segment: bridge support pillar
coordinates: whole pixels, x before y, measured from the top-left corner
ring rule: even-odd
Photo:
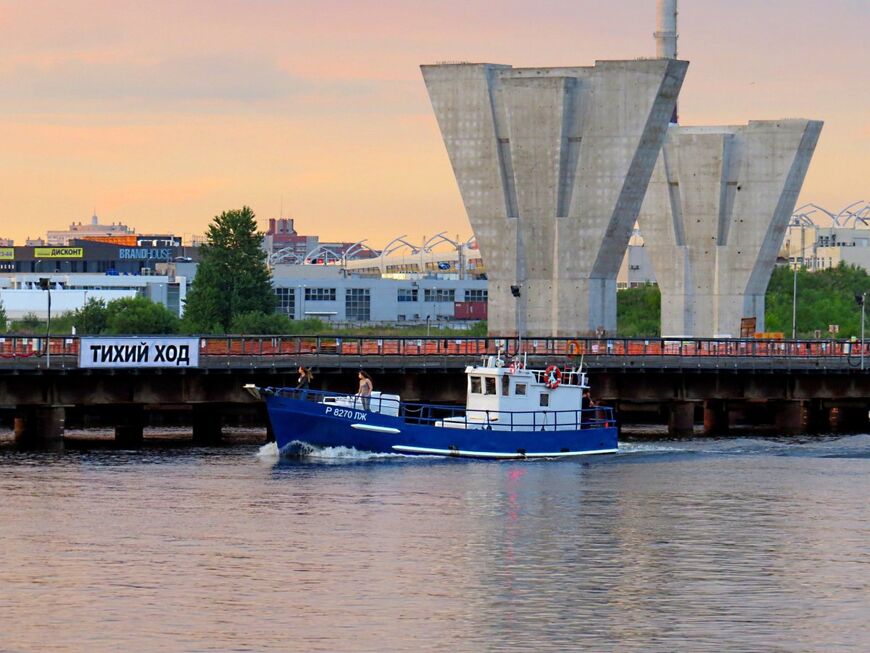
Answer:
[[[776,410],[775,419],[775,425],[778,431],[792,434],[805,432],[807,425],[807,411],[802,402],[799,401],[781,402],[775,409]]]
[[[222,438],[221,421],[221,416],[216,406],[204,404],[197,404],[193,406],[193,440],[194,444],[205,446],[209,446],[219,444]]]
[[[669,405],[669,411],[668,432],[671,437],[689,437],[693,435],[694,431],[694,404],[687,402],[674,402]]]
[[[142,446],[144,439],[144,407],[140,405],[132,405],[134,406],[125,407],[115,426],[115,442],[117,446],[124,448],[136,448]]]
[[[15,442],[19,447],[31,449],[62,450],[65,420],[65,408],[56,406],[49,406],[45,407],[38,407],[20,408],[15,418],[14,427]]]
[[[707,435],[718,435],[727,434],[729,427],[729,417],[727,405],[723,400],[707,400],[704,404],[704,433]]]

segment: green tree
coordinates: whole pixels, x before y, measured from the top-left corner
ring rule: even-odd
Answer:
[[[620,290],[617,294],[617,316],[618,334],[625,337],[654,337],[660,335],[661,296],[658,287],[652,284],[647,284],[639,287]]]
[[[834,337],[843,338],[860,335],[861,309],[854,296],[870,291],[870,276],[864,269],[840,263],[838,267],[812,272],[801,269],[797,274],[797,337],[813,337],[817,330],[828,338],[828,326],[834,324],[839,325],[839,333]],[[786,267],[781,267],[774,270],[769,283],[765,299],[765,330],[774,332],[778,331],[790,336],[792,325],[794,270]]]
[[[178,333],[181,320],[164,306],[153,302],[143,297],[133,297],[114,300],[106,305],[106,325],[105,332],[112,335],[138,335],[167,334]]]
[[[107,327],[108,312],[106,302],[101,299],[92,298],[86,301],[84,306],[76,310],[72,315],[72,324],[75,326],[77,334],[86,335],[95,335],[103,333]]]
[[[7,316],[3,302],[0,299],[0,332],[5,332],[7,328]]]
[[[230,330],[234,316],[257,311],[267,314],[274,313],[276,301],[264,252],[260,246],[263,234],[257,231],[255,216],[251,209],[245,205],[242,209],[224,212],[215,218],[207,233],[207,242],[201,249],[201,261],[186,301],[185,312],[185,326],[188,331],[205,333],[226,332]]]
[[[234,315],[228,332],[234,334],[265,335],[276,335],[289,334],[293,329],[293,321],[284,315],[276,313],[268,314],[261,311],[251,311]]]

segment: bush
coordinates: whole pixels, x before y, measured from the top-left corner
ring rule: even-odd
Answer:
[[[112,335],[138,335],[171,334],[178,333],[181,320],[164,306],[153,302],[143,297],[133,297],[114,300],[107,304],[107,311],[105,333]]]
[[[230,323],[229,333],[233,334],[256,335],[281,335],[291,333],[293,321],[286,316],[281,314],[267,314],[261,311],[250,311],[235,315]]]
[[[660,333],[661,309],[661,296],[658,287],[652,284],[647,284],[641,287],[624,289],[617,292],[617,331],[620,336],[629,337],[657,337]]]

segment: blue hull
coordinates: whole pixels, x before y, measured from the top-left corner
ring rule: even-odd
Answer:
[[[277,446],[282,450],[293,442],[303,442],[316,447],[344,447],[375,453],[398,453],[480,458],[514,458],[559,457],[615,452],[618,446],[617,429],[613,424],[585,427],[579,430],[500,430],[452,428],[416,423],[411,419],[362,410],[345,409],[273,394],[265,398]]]

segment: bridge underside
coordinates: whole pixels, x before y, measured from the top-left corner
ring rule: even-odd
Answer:
[[[231,421],[266,426],[263,405],[253,401],[241,387],[247,382],[265,386],[295,386],[297,365],[302,364],[314,367],[317,388],[342,392],[355,391],[357,370],[363,366],[374,375],[377,388],[412,401],[463,403],[465,392],[464,368],[470,361],[463,357],[433,357],[417,362],[403,357],[301,356],[269,371],[234,365],[225,369],[142,373],[76,370],[38,371],[0,374],[0,416],[11,425],[14,417],[21,442],[42,445],[60,442],[65,426],[114,425],[118,445],[135,446],[142,442],[144,427],[172,423],[191,424],[195,441],[204,445],[220,441],[222,425]],[[586,356],[595,398],[617,408],[622,423],[668,424],[671,435],[685,435],[702,426],[707,433],[721,433],[738,424],[767,424],[781,432],[801,432],[867,429],[870,398],[870,375],[858,372],[850,360],[810,361],[771,358],[760,360],[706,360],[696,357],[667,359],[601,355]],[[555,361],[565,367],[580,362],[574,357]],[[552,357],[529,362],[538,365],[553,361]]]

